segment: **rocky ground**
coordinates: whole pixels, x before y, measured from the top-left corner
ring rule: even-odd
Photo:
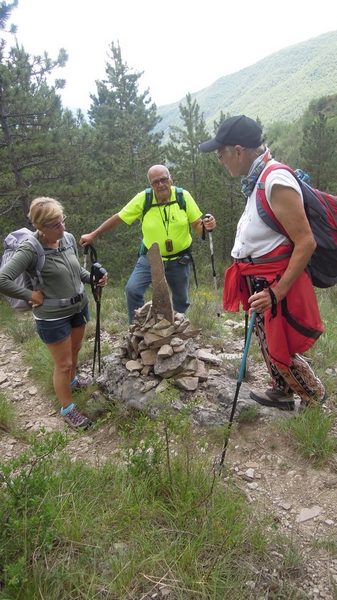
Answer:
[[[322,467],[315,468],[296,451],[277,428],[277,419],[289,418],[289,413],[280,413],[275,409],[260,408],[258,417],[251,423],[241,423],[233,428],[225,460],[225,468],[222,475],[226,479],[229,470],[236,485],[242,489],[258,515],[271,515],[274,526],[293,543],[289,547],[297,548],[302,556],[299,586],[305,598],[314,599],[337,600],[337,456]],[[25,431],[38,431],[42,428],[49,432],[67,428],[61,417],[55,398],[45,398],[30,376],[30,369],[25,365],[18,347],[9,336],[0,332],[0,390],[15,404],[20,428]],[[68,450],[74,460],[83,459],[89,462],[110,460],[119,449],[119,439],[114,426],[103,422],[100,427],[90,430],[70,443]],[[6,432],[0,430],[0,456],[3,461],[18,455],[25,447],[25,443]],[[211,459],[220,455],[222,449],[212,441],[207,427],[197,427],[196,437],[204,440],[206,449]],[[255,365],[249,365],[249,378],[252,385],[265,384],[265,373],[261,364]],[[271,558],[271,576],[278,577],[278,564],[284,563],[284,551],[274,552]],[[266,575],[252,571],[252,578],[247,598],[256,598],[254,591],[258,579]],[[330,397],[324,410],[331,412],[335,410],[334,400]],[[119,345],[113,339],[111,345]],[[294,565],[294,557],[288,562]],[[261,600],[269,596],[261,596]]]

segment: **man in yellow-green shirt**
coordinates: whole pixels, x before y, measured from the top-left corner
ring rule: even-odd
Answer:
[[[154,242],[158,242],[165,269],[165,275],[172,294],[172,303],[175,311],[185,313],[190,304],[188,293],[191,260],[189,252],[192,241],[190,226],[202,236],[205,230],[212,231],[216,225],[215,218],[211,216],[201,219],[202,214],[193,198],[187,191],[183,189],[183,196],[186,206],[182,209],[176,199],[176,190],[172,183],[172,178],[167,168],[162,165],[153,165],[148,172],[148,180],[152,190],[152,204],[149,210],[144,214],[144,205],[146,197],[146,190],[139,193],[119,212],[115,214],[99,226],[95,231],[81,236],[80,244],[84,246],[92,243],[95,238],[123,223],[130,224],[139,219],[142,224],[143,241],[140,255],[133,271],[125,288],[129,318],[131,324],[136,309],[144,305],[144,294],[151,282],[151,273],[149,261],[146,252]]]

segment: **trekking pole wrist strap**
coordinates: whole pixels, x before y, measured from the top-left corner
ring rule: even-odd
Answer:
[[[202,222],[202,226],[201,237],[204,242],[206,238],[206,231],[203,219]]]
[[[275,318],[277,315],[277,300],[274,291],[269,286],[268,290],[270,295],[272,305],[271,307],[271,311],[272,315],[271,318]]]

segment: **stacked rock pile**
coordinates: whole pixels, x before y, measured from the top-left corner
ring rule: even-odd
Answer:
[[[172,378],[176,386],[189,391],[196,390],[199,382],[207,381],[207,373],[204,362],[197,357],[193,342],[193,338],[197,337],[201,330],[190,330],[190,320],[183,314],[174,312],[174,319],[171,324],[162,314],[155,313],[152,309],[152,302],[149,302],[136,311],[133,322],[130,326],[122,347],[125,357],[125,366],[132,376],[137,377],[141,375],[146,376],[153,374],[163,379]]]

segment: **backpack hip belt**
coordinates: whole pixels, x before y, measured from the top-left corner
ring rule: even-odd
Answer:
[[[50,306],[58,306],[65,307],[79,303],[83,298],[84,296],[84,286],[82,282],[81,285],[79,293],[75,296],[67,298],[59,299],[46,299],[43,301],[43,305]]]
[[[243,258],[235,259],[235,262],[240,263],[261,264],[276,262],[280,260],[282,260],[291,256],[292,252],[292,250],[288,252],[283,254],[282,254],[264,258],[253,258],[249,256],[245,258]]]
[[[162,258],[164,258],[168,260],[172,259],[176,259],[186,254],[190,256],[192,261],[192,245],[189,246],[189,247],[174,254],[166,255],[162,255]]]

